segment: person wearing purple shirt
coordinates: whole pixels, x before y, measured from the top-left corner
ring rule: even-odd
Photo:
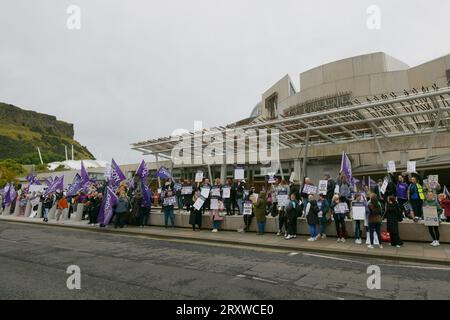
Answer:
[[[408,185],[405,181],[404,177],[401,175],[399,175],[396,189],[396,195],[398,203],[403,213],[405,210],[403,205],[407,202],[408,197],[407,196],[408,189]]]

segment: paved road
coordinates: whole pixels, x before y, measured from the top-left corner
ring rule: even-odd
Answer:
[[[450,267],[415,265],[373,259],[325,255],[313,255],[305,253],[268,250],[260,250],[238,247],[197,244],[87,231],[13,223],[0,221],[0,298],[5,299],[245,299],[362,299],[368,298],[387,299],[450,299]],[[66,286],[67,276],[66,270],[69,265],[78,265],[81,270],[81,290],[68,290]],[[381,269],[381,290],[367,290],[367,276],[366,270],[369,265],[378,265]]]

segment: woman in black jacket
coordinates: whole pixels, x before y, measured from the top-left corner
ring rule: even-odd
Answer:
[[[403,220],[402,212],[399,205],[394,196],[388,196],[388,202],[386,206],[386,210],[384,216],[387,220],[387,229],[390,235],[390,242],[392,246],[400,247],[403,243],[399,237],[399,231],[398,222]]]

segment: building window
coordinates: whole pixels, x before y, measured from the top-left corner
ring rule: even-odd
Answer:
[[[267,116],[270,119],[274,119],[277,115],[277,106],[278,98],[276,93],[273,94],[273,95],[266,99],[266,105],[265,103]]]

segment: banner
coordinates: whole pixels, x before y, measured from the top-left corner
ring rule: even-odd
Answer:
[[[156,173],[156,175],[155,176],[166,180],[171,178],[171,174],[169,170],[166,167],[162,166],[161,166]]]
[[[106,196],[103,201],[100,209],[98,217],[97,222],[104,225],[108,225],[112,217],[113,213],[113,207],[115,204],[118,198],[110,186],[108,186]]]
[[[327,180],[321,180],[320,179],[318,188],[319,194],[325,195],[327,194],[327,190],[328,182]]]

